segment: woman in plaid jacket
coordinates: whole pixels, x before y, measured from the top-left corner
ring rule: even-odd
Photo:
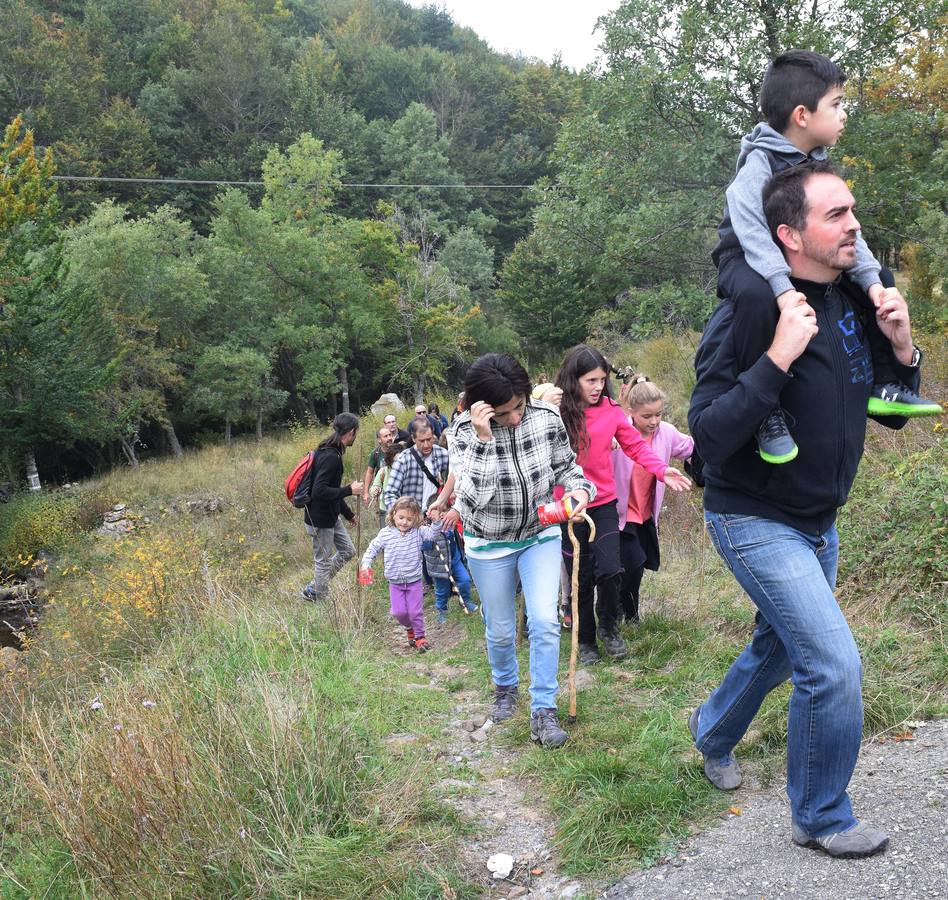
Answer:
[[[521,364],[509,355],[492,353],[475,360],[465,378],[465,397],[468,409],[453,422],[449,443],[451,472],[455,475],[456,507],[464,524],[465,545],[470,569],[482,602],[486,626],[487,650],[496,691],[491,716],[496,722],[511,717],[517,700],[519,676],[515,648],[515,598],[518,581],[522,584],[530,626],[531,737],[547,747],[560,746],[568,737],[556,719],[557,672],[559,657],[559,627],[557,619],[561,534],[558,526],[544,527],[537,518],[537,507],[551,500],[555,484],[563,485],[575,504],[574,517],[578,517],[596,491],[578,466],[563,424],[554,406],[531,399],[531,380]]]

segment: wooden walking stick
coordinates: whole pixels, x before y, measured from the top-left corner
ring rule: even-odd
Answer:
[[[356,561],[355,574],[358,606],[360,611],[362,608],[362,582],[359,576],[360,570],[362,549],[361,544],[362,514],[366,511],[363,507],[366,505],[360,503],[360,498],[355,498],[355,503],[357,511],[356,520]],[[362,465],[363,455],[362,430],[360,424],[358,432],[358,465]],[[365,490],[365,485],[363,485],[363,493]],[[358,471],[356,471],[356,477],[358,477]]]
[[[571,586],[572,629],[571,634],[571,647],[568,674],[569,702],[568,722],[572,724],[576,722],[576,713],[577,709],[575,677],[578,653],[579,611],[578,605],[580,552],[579,541],[574,534],[574,522],[570,519],[567,528],[573,551],[573,560]],[[595,539],[596,527],[592,519],[584,512],[582,517],[589,527],[589,544]]]

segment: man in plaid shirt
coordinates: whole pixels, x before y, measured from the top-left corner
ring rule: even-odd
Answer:
[[[433,430],[427,423],[418,425],[414,431],[414,446],[399,454],[395,461],[384,492],[385,507],[391,507],[400,496],[408,496],[417,500],[424,510],[429,497],[437,493],[447,477],[449,463],[448,452],[443,448],[435,444]],[[425,474],[422,463],[432,477],[434,481]]]

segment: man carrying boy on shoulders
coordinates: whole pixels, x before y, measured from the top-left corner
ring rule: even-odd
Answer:
[[[736,174],[727,189],[724,216],[719,228],[719,241],[711,255],[718,269],[718,295],[734,302],[738,330],[744,335],[744,316],[754,317],[760,305],[794,305],[800,296],[791,283],[789,264],[767,228],[761,200],[763,186],[775,173],[804,162],[827,159],[827,149],[835,146],[847,124],[843,89],[847,76],[834,61],[809,50],[791,50],[777,57],[769,67],[761,87],[760,104],[764,120],[742,139]],[[870,334],[874,384],[867,405],[870,414],[920,416],[940,414],[940,405],[919,396],[903,383],[889,363],[888,346]],[[760,420],[757,438],[761,458],[774,465],[791,461],[798,451],[792,420],[789,427],[779,403]],[[855,242],[855,261],[847,274],[868,296],[872,310],[900,292],[883,284],[881,266],[858,233]],[[758,357],[769,345],[771,335],[752,332],[755,343],[746,347],[747,354]]]
[[[873,367],[868,335],[885,347],[892,372],[914,392],[919,388],[920,351],[913,345],[907,304],[896,291],[869,312],[865,292],[848,276],[858,260],[856,243],[860,228],[847,186],[827,162],[808,162],[778,172],[764,187],[763,207],[772,237],[783,248],[795,296],[779,310],[775,303],[757,304],[739,334],[735,302],[724,298],[710,318],[696,353],[697,382],[691,399],[689,426],[705,465],[705,519],[712,543],[757,608],[755,633],[711,696],[693,713],[688,723],[709,779],[719,789],[735,789],[742,781],[734,751],[768,692],[791,677],[793,682],[788,725],[787,781],[795,843],[842,857],[866,857],[887,847],[888,835],[854,817],[847,789],[858,755],[862,733],[861,658],[834,594],[838,556],[837,511],[846,502],[863,451]],[[802,439],[797,457],[777,469],[760,458],[755,445],[755,428],[779,398]],[[770,342],[759,356],[748,355],[747,347],[766,338]],[[879,418],[888,427],[901,428],[906,418]]]

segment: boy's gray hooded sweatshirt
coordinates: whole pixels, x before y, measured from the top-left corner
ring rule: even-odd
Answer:
[[[766,183],[775,173],[809,160],[826,160],[826,148],[816,148],[807,156],[783,135],[765,123],[759,123],[751,133],[742,138],[735,176],[726,190],[724,216],[718,229],[720,238],[712,253],[715,264],[719,266],[723,257],[741,249],[749,266],[769,282],[775,297],[785,291],[794,289],[789,277],[790,268],[783,254],[773,240],[763,212],[762,191]],[[856,266],[847,273],[863,290],[880,281],[880,266],[860,234],[856,241]]]

